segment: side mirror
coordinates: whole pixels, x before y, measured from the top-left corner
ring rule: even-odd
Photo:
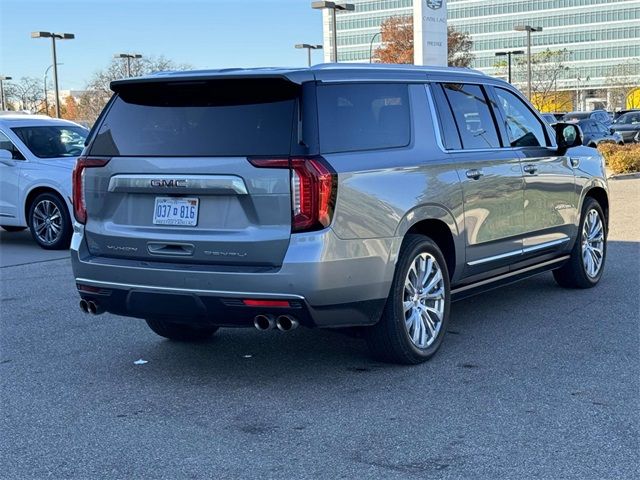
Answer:
[[[564,151],[570,148],[583,145],[583,135],[578,125],[569,123],[557,123],[553,125],[553,127],[556,133],[556,140],[559,150]]]
[[[11,160],[13,159],[13,155],[11,151],[4,149],[0,149],[0,160]]]

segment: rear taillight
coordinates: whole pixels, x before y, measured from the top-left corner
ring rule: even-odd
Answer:
[[[85,198],[84,172],[86,168],[90,168],[103,167],[109,162],[110,158],[98,157],[78,157],[72,176],[72,182],[74,214],[75,218],[78,222],[83,224],[86,223],[87,218]]]
[[[250,158],[249,160],[254,166],[264,168],[291,168],[292,217],[292,231],[297,232],[319,230],[330,225],[334,211],[337,193],[337,174],[320,155],[311,157],[299,157],[270,159],[260,158]]]

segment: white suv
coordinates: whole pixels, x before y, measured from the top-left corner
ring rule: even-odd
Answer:
[[[30,228],[33,237],[43,249],[68,249],[72,233],[71,215],[72,207],[71,174],[77,157],[81,153],[89,130],[73,122],[44,116],[15,114],[0,116],[0,225],[5,230],[11,232]]]

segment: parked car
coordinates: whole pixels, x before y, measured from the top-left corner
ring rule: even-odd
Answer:
[[[579,128],[573,124],[547,125],[522,95],[508,83],[468,69],[342,64],[300,69],[249,69],[172,73],[112,82],[113,95],[74,170],[75,229],[70,251],[82,311],[143,318],[155,333],[173,340],[204,340],[223,327],[291,330],[299,324],[310,327],[360,327],[378,359],[409,364],[422,362],[436,352],[448,327],[450,301],[551,269],[558,283],[566,287],[591,288],[600,281],[605,260],[609,200],[603,159],[598,152],[583,146]]]
[[[563,116],[563,121],[568,122],[576,122],[585,119],[591,119],[601,123],[608,127],[610,126],[612,121],[610,115],[604,110],[594,110],[587,112],[572,112],[568,113]]]
[[[542,119],[546,121],[549,125],[552,125],[558,122],[558,121],[555,115],[551,113],[541,113],[540,115]]]
[[[1,180],[0,197],[0,225],[5,230],[11,232],[24,230],[29,227],[33,238],[43,249],[68,249],[72,233],[71,175],[76,159],[82,151],[88,130],[72,122],[43,116],[22,114],[14,115],[0,115],[0,176]]]
[[[640,109],[634,108],[635,109],[631,109],[621,110],[614,112],[614,120],[621,116],[621,115],[632,112],[640,112]]]
[[[597,121],[589,119],[578,121],[577,124],[583,132],[583,145],[590,147],[595,148],[602,143],[613,143],[621,145],[624,144],[622,134],[615,132],[610,128]]]
[[[620,134],[625,144],[628,143],[637,142],[636,138],[640,132],[640,110],[636,111],[632,111],[625,113],[617,118],[611,126],[612,130]]]

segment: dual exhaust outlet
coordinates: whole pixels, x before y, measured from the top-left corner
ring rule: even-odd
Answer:
[[[94,315],[98,315],[104,313],[104,309],[97,303],[91,300],[81,299],[79,303],[80,309],[85,313]]]
[[[300,323],[293,317],[289,315],[281,315],[276,317],[268,314],[260,314],[255,317],[254,321],[254,325],[257,330],[264,331],[272,329],[275,327],[281,331],[286,332],[295,329]]]

